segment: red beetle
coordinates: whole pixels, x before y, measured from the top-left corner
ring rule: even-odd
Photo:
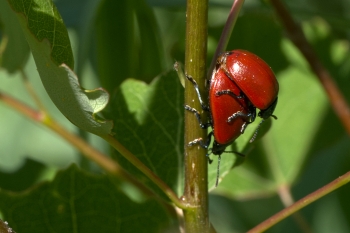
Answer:
[[[210,82],[209,95],[210,120],[213,131],[213,135],[216,143],[212,151],[215,154],[220,154],[224,151],[226,146],[232,143],[236,138],[240,136],[246,125],[249,121],[249,117],[236,117],[234,120],[228,121],[235,113],[244,116],[248,116],[253,109],[249,100],[246,96],[242,95],[239,87],[233,82],[230,79],[225,73],[223,69],[219,68],[214,74]],[[220,148],[217,147],[220,145],[225,145]]]
[[[277,103],[277,97],[279,86],[274,74],[269,66],[260,58],[254,54],[241,50],[234,50],[225,53],[218,58],[216,66],[213,72],[209,87],[209,106],[205,104],[201,97],[197,84],[192,77],[187,76],[188,80],[192,82],[197,93],[202,109],[209,112],[209,122],[202,123],[199,112],[185,104],[185,109],[193,112],[196,116],[202,128],[212,127],[213,131],[209,133],[208,140],[204,143],[201,139],[197,139],[189,143],[190,146],[199,143],[203,147],[207,149],[210,144],[212,135],[214,137],[214,141],[211,153],[219,156],[218,161],[218,175],[216,185],[218,184],[220,157],[225,151],[226,147],[232,143],[236,138],[243,134],[246,127],[256,119],[256,108],[260,109],[259,116],[264,120],[271,116],[276,117],[272,115]],[[210,164],[213,161],[208,156]],[[252,139],[255,139],[257,131]]]
[[[223,69],[228,77],[234,82],[235,82],[244,94],[256,108],[260,109],[259,116],[265,119],[271,116],[276,106],[279,87],[276,77],[270,67],[260,58],[256,55],[247,51],[241,50],[233,50],[225,53],[219,57],[217,62],[222,70]]]

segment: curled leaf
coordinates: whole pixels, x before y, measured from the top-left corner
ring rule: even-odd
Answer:
[[[16,12],[22,28],[31,50],[42,82],[48,94],[58,109],[74,124],[80,128],[89,132],[99,135],[109,134],[113,126],[112,121],[106,121],[98,119],[95,114],[103,109],[109,101],[109,95],[104,89],[100,88],[93,90],[86,90],[81,88],[77,77],[71,69],[74,63],[71,47],[67,31],[65,27],[62,19],[53,3],[50,1],[43,2],[39,0],[27,1],[20,1],[8,0],[12,9]]]

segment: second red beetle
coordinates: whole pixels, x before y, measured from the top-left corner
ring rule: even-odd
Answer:
[[[209,87],[209,105],[205,104],[201,97],[197,84],[192,77],[187,76],[188,80],[192,82],[196,91],[203,110],[209,111],[209,123],[202,123],[199,112],[187,105],[184,107],[195,114],[202,128],[212,127],[213,131],[208,136],[208,140],[204,143],[200,138],[193,141],[188,145],[193,145],[199,143],[203,148],[208,148],[210,144],[212,135],[214,137],[214,141],[211,153],[219,156],[220,163],[220,156],[233,141],[243,133],[248,124],[252,123],[256,117],[256,108],[260,109],[258,116],[264,120],[272,116],[276,118],[273,113],[277,103],[279,86],[274,74],[269,66],[260,58],[254,54],[243,50],[235,50],[225,53],[218,58],[216,66],[213,72]]]

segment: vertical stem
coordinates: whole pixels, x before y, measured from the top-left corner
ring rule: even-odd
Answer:
[[[191,141],[197,138],[206,138],[206,131],[200,128],[197,120],[193,113],[186,111],[185,114],[185,186],[183,199],[192,207],[184,211],[185,229],[186,233],[198,232],[202,233],[209,232],[210,226],[208,215],[208,199],[207,164],[206,151],[198,146],[188,147],[187,144]],[[186,54],[185,63],[186,73],[194,78],[197,82],[203,98],[205,101],[207,94],[205,91],[206,66],[207,44],[207,22],[208,0],[187,0],[187,10],[186,15],[187,19],[186,38]],[[201,111],[201,107],[199,103],[198,98],[194,90],[192,83],[186,80],[185,99],[185,103]],[[202,119],[206,121],[206,116],[202,114]]]

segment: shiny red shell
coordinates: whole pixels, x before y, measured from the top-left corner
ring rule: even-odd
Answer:
[[[234,50],[221,55],[218,59],[218,65],[220,65],[219,69],[223,69],[235,83],[244,94],[250,100],[253,105],[259,109],[263,110],[268,108],[276,100],[279,90],[279,86],[274,74],[270,67],[260,58],[254,54],[247,51],[241,50]]]
[[[235,139],[241,135],[241,131],[242,127],[245,122],[243,118],[239,117],[235,119],[231,122],[227,122],[228,118],[237,112],[241,111],[246,114],[248,113],[248,107],[249,101],[246,97],[238,98],[225,94],[223,95],[217,96],[217,91],[229,90],[235,94],[235,95],[240,96],[241,91],[239,87],[233,82],[230,79],[225,73],[224,70],[219,67],[218,69],[214,70],[210,84],[209,95],[209,105],[210,105],[212,125],[214,137],[217,143],[223,145],[232,143]]]

